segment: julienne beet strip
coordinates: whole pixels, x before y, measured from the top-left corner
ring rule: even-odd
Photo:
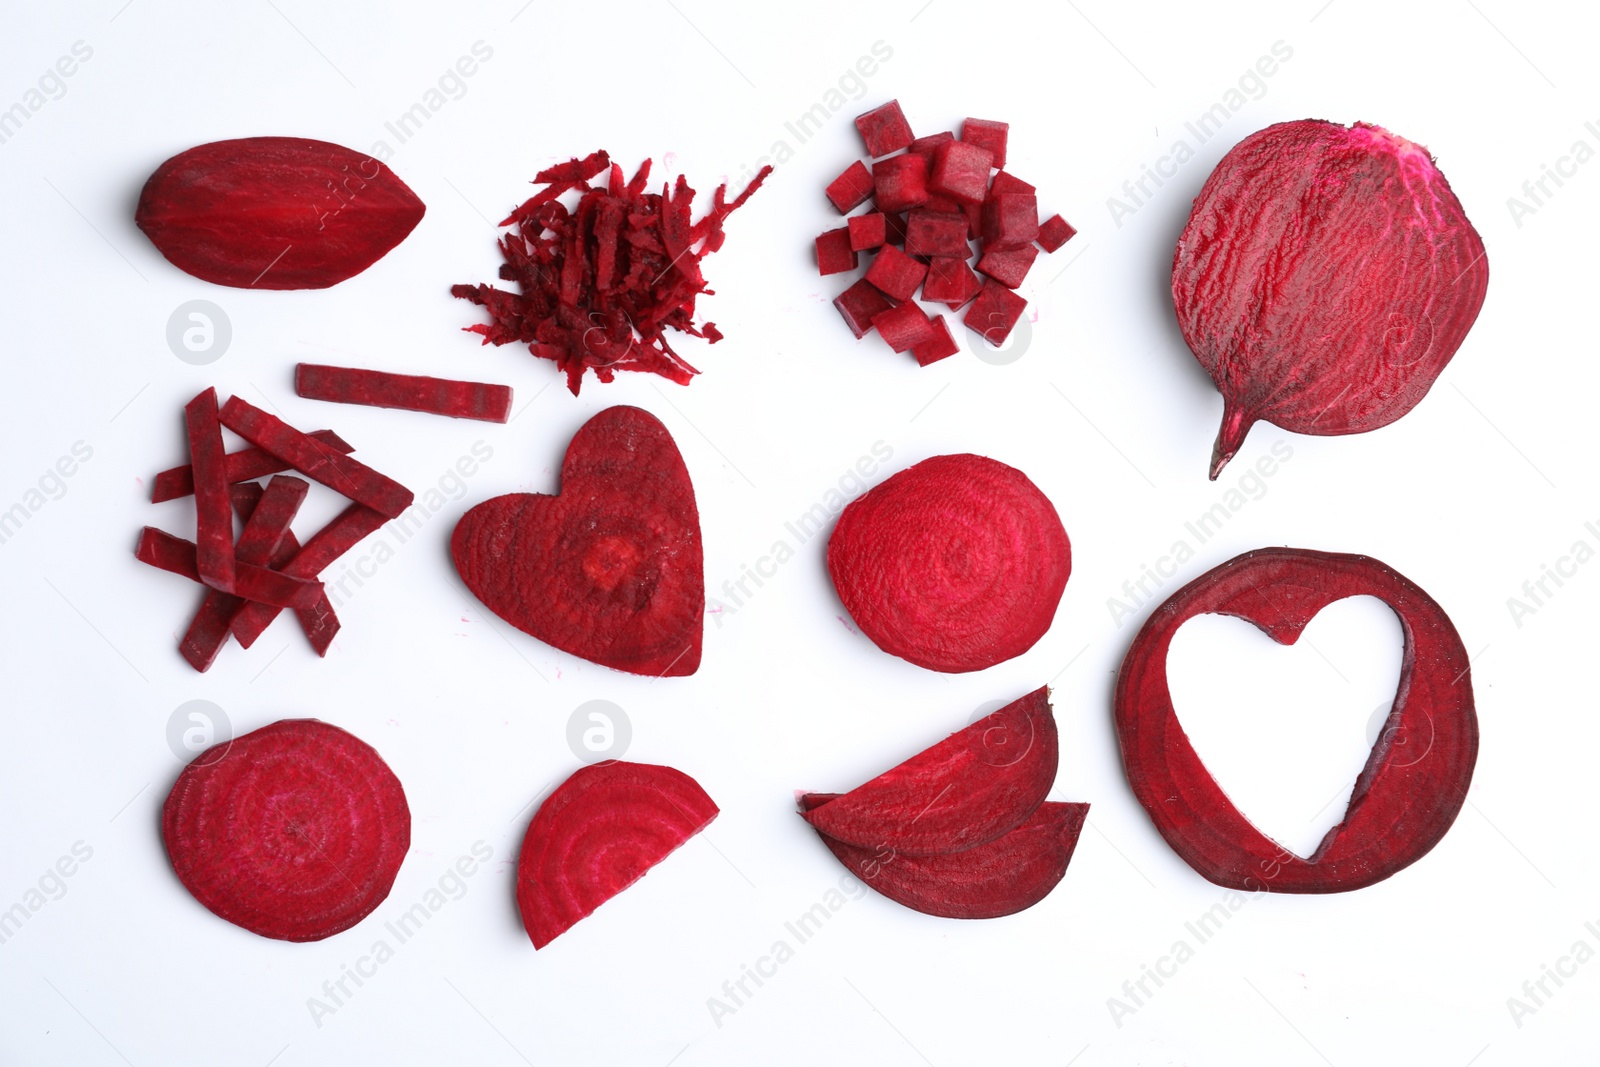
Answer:
[[[281,607],[300,608],[313,606],[323,588],[320,582],[257,566],[237,564],[235,589],[239,595],[276,613]],[[197,547],[194,543],[149,526],[143,529],[135,555],[142,562],[201,583],[197,559]]]
[[[341,625],[325,590],[312,607],[294,609],[301,626],[317,655],[325,657]],[[258,484],[250,482],[233,486],[235,510],[247,521],[261,496],[262,490]],[[301,544],[292,530],[286,530],[267,565],[276,571],[301,551]],[[233,617],[244,602],[239,600],[230,610],[228,619],[229,633]]]
[[[381,527],[386,520],[384,515],[362,504],[352,504],[308,541],[293,558],[286,561],[277,572],[290,577],[304,579],[313,578],[357,543]],[[257,602],[244,605],[235,615],[232,625],[234,635],[244,647],[249,648],[277,615],[280,607]]]
[[[236,549],[237,563],[269,567],[279,544],[288,532],[289,526],[309,491],[309,483],[291,476],[281,475],[272,479],[264,493],[248,494],[258,498],[250,505]],[[204,672],[211,666],[229,636],[231,619],[244,602],[240,597],[212,589],[207,595],[180,644],[180,653],[197,671]]]
[[[225,451],[218,419],[217,395],[214,388],[207,388],[185,406],[185,418],[195,491],[197,566],[201,581],[208,586],[226,593],[233,592],[235,584],[235,549],[233,539],[232,513],[228,490]]]
[[[295,384],[297,395],[309,399],[406,410],[499,423],[508,422],[513,396],[511,386],[398,374],[380,371],[300,363],[296,367]]]
[[[235,485],[290,470],[289,464],[271,453],[258,448],[250,447],[226,455],[226,482]],[[191,495],[194,491],[193,471],[191,466],[184,465],[161,472],[154,477],[152,488],[152,503],[159,503]],[[354,448],[330,430],[320,430],[307,435],[344,454],[353,452]]]
[[[380,513],[386,518],[396,518],[414,501],[414,494],[397,482],[283,422],[278,418],[234,395],[220,410],[221,423],[248,440],[284,460],[300,473]]]

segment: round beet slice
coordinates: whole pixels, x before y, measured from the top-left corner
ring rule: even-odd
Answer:
[[[1177,591],[1149,617],[1124,657],[1114,694],[1115,722],[1130,787],[1170,846],[1204,878],[1230,889],[1295,893],[1328,893],[1358,890],[1387,878],[1425,856],[1449,830],[1465,801],[1477,758],[1479,737],[1467,650],[1444,609],[1426,592],[1382,562],[1365,556],[1276,547],[1250,551],[1218,566]],[[1333,601],[1362,594],[1378,597],[1399,616],[1405,643],[1397,693],[1388,721],[1353,789],[1344,820],[1329,832],[1311,858],[1299,858],[1256,829],[1230,801],[1196,754],[1175,714],[1165,670],[1171,639],[1185,620],[1204,613],[1230,615],[1250,622],[1281,644],[1294,644],[1312,618]]]
[[[410,842],[410,814],[401,784],[374,749],[344,730],[313,719],[282,720],[202,752],[181,772],[163,808],[162,835],[177,877],[200,903],[222,918],[262,936],[297,942],[320,940],[357,924],[387,897]]]
[[[1030,649],[1049,629],[1070,573],[1070,541],[1052,504],[1024,473],[990,458],[969,454],[935,456],[897,474],[846,506],[828,543],[827,564],[839,597],[862,631],[883,650],[925,668],[950,673],[976,671],[1010,659]]]
[[[717,806],[693,778],[671,767],[611,760],[581,768],[553,791],[531,820],[518,861],[516,902],[535,949],[542,948],[605,902],[628,887],[711,822],[719,812]]]

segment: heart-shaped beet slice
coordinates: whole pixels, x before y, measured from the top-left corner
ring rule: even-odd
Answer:
[[[966,727],[857,788],[803,815],[816,830],[837,841],[871,850],[886,848],[910,855],[931,855],[961,851],[991,841],[1022,824],[1038,808],[1054,782],[1058,765],[1058,737],[1046,687],[1042,687]]]
[[[1089,804],[1046,802],[1019,826],[993,840],[958,852],[927,856],[906,855],[891,848],[865,848],[847,844],[818,833],[835,857],[862,881],[885,896],[916,911],[940,917],[967,919],[995,918],[1020,912],[1042,900],[1064,877],[1089,810]],[[812,811],[835,799],[834,794],[804,794],[799,798],[802,811]]]
[[[379,160],[336,144],[303,138],[257,137],[204,143],[168,159],[147,179],[136,210],[135,222],[170,262],[193,276],[224,286],[278,290],[326,288],[365,270],[402,241],[424,216],[425,207],[410,188]]]
[[[1284,548],[1264,548],[1235,557],[1180,589],[1154,612],[1135,638],[1123,662],[1114,696],[1117,732],[1130,785],[1162,835],[1184,860],[1210,881],[1232,889],[1298,893],[1325,893],[1359,889],[1387,878],[1423,857],[1447,832],[1464,804],[1476,761],[1479,739],[1467,651],[1444,609],[1420,587],[1371,557]],[[1292,644],[1321,609],[1337,600],[1365,594],[1385,601],[1399,617],[1405,642],[1397,694],[1388,721],[1354,787],[1343,822],[1331,829],[1310,859],[1295,856],[1255,828],[1228,799],[1197,756],[1174,711],[1165,668],[1172,637],[1186,620],[1203,612],[1234,616],[1254,624],[1279,643]]]
[[[1215,479],[1258,419],[1301,434],[1338,435],[1369,431],[1392,423],[1418,404],[1464,340],[1484,301],[1489,274],[1484,245],[1427,149],[1372,124],[1302,120],[1275,124],[1246,137],[1223,157],[1198,194],[1174,255],[1171,291],[1183,337],[1224,398],[1223,422],[1214,448],[1210,476]]]
[[[517,628],[565,652],[622,671],[653,676],[693,675],[700,662],[705,598],[700,524],[692,485],[680,453],[665,426],[647,411],[618,405],[597,414],[575,433],[563,462],[559,495],[509,493],[472,507],[456,526],[451,545],[453,560],[465,584],[484,605]]]
[[[582,767],[552,792],[534,815],[522,845],[517,872],[517,902],[526,930],[538,950],[629,886],[710,823],[718,813],[717,806],[693,778],[670,767],[614,761]]]
[[[827,565],[839,597],[864,634],[885,651],[928,669],[954,673],[981,670],[1029,650],[1049,629],[1070,573],[1070,543],[1052,503],[1023,473],[994,459],[968,454],[935,456],[900,472],[846,506],[828,542]]]
[[[345,731],[314,719],[282,720],[202,752],[180,774],[163,807],[162,835],[176,875],[196,900],[218,916],[262,936],[296,942],[320,940],[355,925],[387,898],[410,841],[410,814],[400,782],[372,747]]]

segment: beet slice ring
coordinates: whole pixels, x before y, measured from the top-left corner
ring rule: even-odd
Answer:
[[[161,833],[178,879],[201,904],[220,917],[262,936],[298,942],[319,940],[354,926],[387,898],[410,841],[410,814],[401,784],[374,749],[348,732],[314,719],[282,720],[204,751],[181,772],[164,806]]]
[[[895,475],[845,507],[827,546],[827,566],[841,601],[861,629],[880,649],[929,669],[951,673],[981,670],[1029,650],[1050,627],[1070,572],[1070,542],[1053,505],[1021,471],[980,455],[936,455]]]
[[[1464,803],[1476,761],[1479,739],[1467,652],[1444,609],[1424,591],[1380,561],[1364,556],[1282,548],[1265,548],[1242,554],[1183,587],[1157,609],[1135,638],[1123,662],[1115,693],[1115,718],[1125,769],[1133,791],[1173,850],[1208,880],[1231,889],[1302,893],[1329,893],[1359,889],[1387,878],[1425,856],[1449,829]],[[1310,859],[1295,856],[1252,826],[1219,788],[1194,751],[1174,713],[1165,667],[1171,639],[1183,621],[1202,613],[1231,615],[1252,623],[1281,644],[1292,644],[1317,612],[1336,600],[1366,594],[1385,601],[1400,619],[1405,643],[1397,695],[1387,723],[1355,785],[1344,821],[1329,831]]]
[[[957,732],[835,800],[802,815],[819,832],[839,842],[872,850],[885,848],[908,854],[926,855],[955,852],[988,842],[1020,826],[1038,807],[1055,781],[1059,759],[1058,734],[1046,687],[1042,687]]]
[[[995,918],[1020,912],[1042,900],[1064,877],[1090,808],[1086,803],[1043,802],[1021,825],[986,843],[953,853],[920,857],[882,848],[866,848],[840,842],[819,832],[819,836],[837,859],[863,882],[886,897],[921,913],[947,918],[974,919]],[[803,811],[812,811],[835,799],[834,794],[803,794],[798,800]]]
[[[553,791],[531,820],[517,864],[517,903],[526,929],[536,949],[542,948],[613,896],[627,888],[710,823],[720,810],[694,779],[670,767],[609,760],[581,768]]]

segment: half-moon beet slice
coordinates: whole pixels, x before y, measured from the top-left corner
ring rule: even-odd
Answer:
[[[1046,687],[1042,687],[952,735],[861,786],[804,815],[814,828],[837,841],[871,850],[887,848],[914,856],[954,852],[983,844],[1021,825],[1044,799],[1055,779],[1058,765],[1058,737]]]
[[[940,917],[967,919],[994,918],[1019,912],[1041,901],[1064,877],[1089,810],[1087,803],[1044,802],[1018,827],[989,842],[954,853],[920,856],[845,844],[819,832],[819,836],[838,860],[869,886],[885,896],[916,911]],[[804,794],[799,798],[802,811],[811,811],[836,798],[834,794]]]
[[[1235,557],[1178,590],[1145,623],[1124,658],[1114,696],[1117,730],[1130,786],[1168,844],[1206,879],[1231,889],[1322,894],[1359,889],[1387,878],[1424,856],[1447,832],[1464,804],[1476,761],[1479,739],[1467,651],[1444,609],[1423,590],[1381,562],[1366,556],[1266,547]],[[1278,643],[1293,644],[1313,617],[1333,601],[1364,594],[1384,600],[1398,616],[1405,640],[1397,694],[1387,723],[1354,786],[1344,820],[1328,832],[1310,859],[1295,856],[1252,826],[1219,787],[1196,754],[1174,712],[1165,668],[1172,637],[1187,619],[1205,613],[1231,615],[1252,623]]]
[[[649,676],[693,675],[700,663],[705,595],[700,523],[690,476],[670,432],[654,415],[633,406],[614,406],[595,415],[574,434],[563,462],[559,494],[517,493],[494,497],[473,507],[457,522],[450,549],[462,581],[487,608],[519,629],[563,651],[614,669]]]
[[[363,271],[401,242],[421,220],[426,209],[415,193],[384,164],[369,156],[330,142],[292,137],[255,137],[206,143],[169,158],[156,169],[142,190],[134,220],[168,260],[192,276],[224,286],[278,290],[326,288]]]
[[[969,453],[933,457],[896,474],[845,507],[826,548],[829,571],[841,601],[863,632],[883,650],[929,669],[951,673],[981,670],[1029,650],[1050,627],[1070,572],[1070,541],[1052,504],[1023,473],[995,460]]]
[[[543,947],[606,901],[631,885],[716,818],[718,807],[691,777],[669,767],[611,760],[581,768],[553,791],[533,817],[523,843],[517,870],[517,900],[522,919],[536,949]]]
[[[162,827],[165,846],[179,880],[201,904],[224,919],[262,936],[297,942],[319,940],[354,926],[387,898],[410,841],[410,814],[401,784],[374,749],[346,731],[314,719],[282,720],[202,752],[181,773],[164,805]]]

